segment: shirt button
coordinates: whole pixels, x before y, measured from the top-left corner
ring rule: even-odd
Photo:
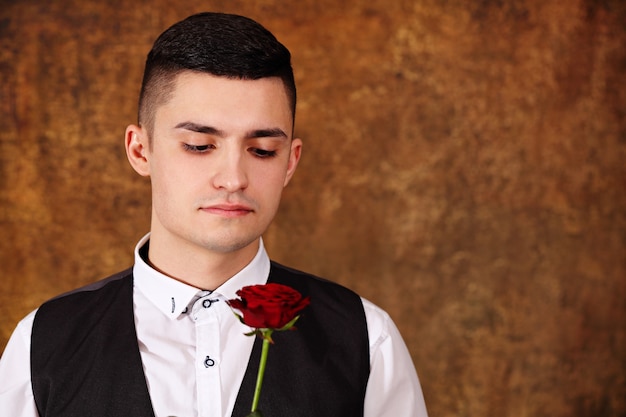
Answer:
[[[211,356],[206,356],[206,357],[204,361],[204,366],[207,368],[211,367],[215,365],[215,361],[214,360],[209,357]]]
[[[204,299],[202,302],[202,306],[205,308],[209,308],[213,305],[212,304],[219,301],[219,299]]]

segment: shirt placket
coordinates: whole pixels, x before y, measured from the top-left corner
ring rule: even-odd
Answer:
[[[198,416],[203,417],[222,417],[222,409],[220,371],[221,355],[220,348],[220,337],[218,313],[225,303],[219,296],[208,291],[203,291],[198,299],[193,305],[191,317],[195,322],[196,336],[196,347],[195,362]]]

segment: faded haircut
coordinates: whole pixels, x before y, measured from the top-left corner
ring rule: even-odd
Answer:
[[[295,117],[296,97],[296,90],[289,50],[276,39],[274,35],[254,20],[238,15],[206,12],[193,15],[173,25],[158,37],[147,57],[145,67],[139,101],[138,122],[147,129],[150,137],[152,137],[156,109],[170,98],[175,85],[176,76],[185,71],[201,72],[232,79],[255,80],[268,77],[279,77],[285,86],[293,116]]]

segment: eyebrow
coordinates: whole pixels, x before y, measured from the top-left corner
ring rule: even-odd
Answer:
[[[187,121],[188,122],[182,122],[176,125],[174,128],[188,130],[194,132],[213,135],[221,137],[225,137],[227,135],[223,131],[214,127]],[[281,128],[266,128],[262,129],[257,129],[250,131],[245,135],[248,139],[269,137],[276,138],[288,138],[288,135]]]

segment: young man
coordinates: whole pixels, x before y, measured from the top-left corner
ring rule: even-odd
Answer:
[[[379,417],[426,416],[422,393],[408,350],[388,314],[342,286],[270,262],[261,237],[276,213],[283,189],[293,176],[301,155],[302,141],[293,137],[296,94],[289,51],[258,23],[237,15],[205,13],[192,16],[172,26],[158,38],[147,58],[139,106],[139,123],[126,128],[125,144],[130,165],[141,175],[151,177],[152,205],[151,231],[137,244],[134,267],[92,285],[50,300],[19,323],[0,361],[0,415],[15,417],[246,416],[250,408],[260,356],[260,339],[242,335],[248,331],[225,303],[243,286],[273,282],[289,285],[312,299],[303,312],[296,331],[277,334],[269,356],[259,408],[267,416]]]

